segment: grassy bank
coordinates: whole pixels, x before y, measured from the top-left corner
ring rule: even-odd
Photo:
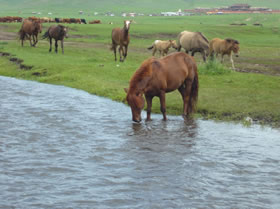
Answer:
[[[60,49],[58,54],[48,52],[49,44],[45,41],[39,41],[38,46],[34,48],[29,47],[28,41],[23,48],[17,40],[0,40],[0,51],[10,53],[10,57],[0,57],[0,74],[20,78],[42,82],[63,85],[85,90],[90,93],[110,98],[117,101],[124,102],[125,95],[123,88],[128,86],[129,79],[144,59],[150,57],[151,52],[146,49],[155,39],[175,39],[179,32],[186,29],[195,31],[200,30],[210,39],[214,37],[232,37],[238,39],[241,43],[241,59],[236,59],[236,67],[249,72],[254,71],[253,66],[263,73],[270,74],[242,73],[228,70],[229,60],[223,66],[218,63],[204,65],[199,54],[195,57],[199,65],[199,80],[200,84],[198,108],[198,114],[206,118],[215,118],[225,120],[235,120],[242,121],[248,116],[256,120],[266,123],[280,125],[280,76],[271,76],[278,72],[277,68],[280,64],[279,57],[279,32],[269,23],[262,28],[252,26],[238,27],[228,26],[232,21],[240,21],[228,16],[217,23],[217,17],[211,17],[204,19],[200,17],[156,18],[135,18],[136,23],[131,26],[131,42],[127,59],[125,63],[113,62],[113,53],[109,49],[111,28],[122,25],[123,19],[119,18],[114,19],[114,25],[105,24],[97,25],[70,25],[70,37],[65,44],[65,54],[62,55]],[[182,114],[182,101],[178,92],[173,92],[167,95],[167,114]],[[6,32],[11,35],[18,31],[20,24],[1,24],[0,27]],[[23,65],[32,66],[31,70],[20,69],[19,65],[9,61],[12,56],[23,60]],[[241,20],[268,18],[280,19],[280,16],[254,16],[250,17],[244,16],[238,16]],[[153,112],[159,112],[159,101],[154,98]],[[44,24],[44,30],[50,25]]]

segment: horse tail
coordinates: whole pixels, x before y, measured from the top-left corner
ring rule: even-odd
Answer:
[[[18,31],[19,37],[20,40],[24,40],[25,36],[25,33],[21,28],[19,32]]]
[[[49,38],[49,31],[45,32],[45,33],[42,37],[42,39]]]
[[[198,98],[199,83],[198,78],[197,66],[194,62],[193,66],[194,74],[195,72],[194,78],[192,82],[192,83],[189,102],[188,107],[189,105],[188,112],[187,114],[189,114],[195,111],[196,107],[196,105]]]

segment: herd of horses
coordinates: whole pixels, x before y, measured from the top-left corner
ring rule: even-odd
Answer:
[[[173,40],[163,41],[157,39],[149,49],[153,49],[153,57],[145,60],[131,78],[128,89],[125,88],[126,96],[126,100],[131,108],[133,121],[137,122],[141,122],[141,112],[144,107],[145,97],[147,105],[147,120],[151,120],[151,110],[153,97],[159,97],[160,101],[160,109],[163,115],[163,119],[166,120],[166,113],[165,94],[178,89],[182,97],[183,103],[183,116],[187,117],[194,112],[198,96],[198,90],[199,86],[198,77],[197,66],[193,56],[198,52],[201,54],[205,62],[207,56],[213,57],[215,55],[221,54],[223,62],[224,55],[228,55],[232,63],[232,67],[234,68],[232,53],[238,56],[239,48],[239,41],[230,38],[224,39],[215,38],[210,41],[201,33],[197,32],[183,31],[178,36],[177,42]],[[129,31],[132,21],[126,20],[122,28],[113,28],[111,36],[112,40],[111,50],[114,52],[115,61],[117,61],[117,49],[118,49],[121,62],[124,62],[127,56],[128,48],[130,41]],[[23,47],[23,42],[26,38],[30,40],[30,45],[35,47],[38,41],[38,34],[42,32],[42,26],[40,21],[24,19],[19,34]],[[55,51],[57,54],[58,40],[62,41],[61,42],[62,53],[64,53],[63,45],[63,41],[67,34],[68,28],[62,25],[53,25],[44,33],[43,38],[48,38],[50,42],[50,47],[49,52],[52,52],[52,39],[55,39]],[[169,47],[175,48],[178,51],[167,55]],[[161,58],[155,58],[154,56],[157,50],[160,52]],[[179,52],[183,48],[186,52]],[[191,55],[187,54],[191,52]],[[31,38],[33,39],[33,44]]]

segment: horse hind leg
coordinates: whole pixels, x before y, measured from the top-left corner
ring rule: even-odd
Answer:
[[[192,86],[192,81],[190,79],[186,79],[182,86],[178,89],[182,97],[183,101],[183,116],[186,117],[192,112],[191,98],[190,97]]]
[[[50,45],[49,52],[53,51],[52,50],[52,38],[50,38],[49,41],[50,41]]]

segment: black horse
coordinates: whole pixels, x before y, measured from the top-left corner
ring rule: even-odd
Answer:
[[[64,49],[63,45],[64,37],[68,38],[68,28],[62,25],[52,25],[54,26],[50,26],[47,32],[43,35],[43,39],[46,38],[48,38],[50,42],[50,47],[49,52],[53,51],[52,50],[52,38],[56,39],[55,40],[55,51],[57,54],[57,49],[58,45],[57,43],[59,39],[61,42],[62,53],[64,53]]]

